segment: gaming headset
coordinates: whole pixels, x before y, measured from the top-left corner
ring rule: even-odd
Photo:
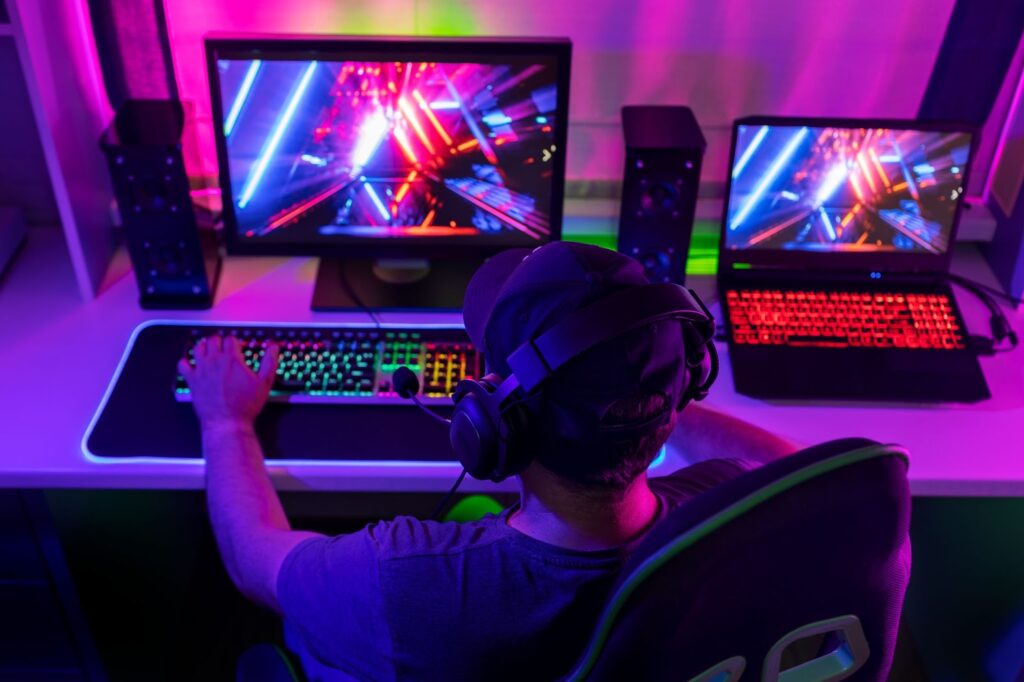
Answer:
[[[699,297],[691,290],[675,284],[659,283],[634,287],[611,294],[574,312],[551,328],[518,347],[506,358],[512,372],[504,378],[491,374],[479,380],[465,379],[459,382],[453,396],[455,405],[449,428],[452,449],[467,473],[475,479],[498,482],[525,469],[532,456],[531,448],[524,447],[529,429],[530,414],[524,405],[559,368],[591,348],[635,329],[664,321],[676,320],[682,325],[685,365],[679,402],[642,423],[600,427],[604,434],[618,439],[638,437],[669,422],[673,410],[679,411],[692,400],[703,400],[718,374],[718,356],[712,340],[715,328],[714,319]],[[397,371],[395,381],[396,390],[405,382]],[[413,398],[416,388],[398,393]],[[416,377],[407,369],[407,376]]]

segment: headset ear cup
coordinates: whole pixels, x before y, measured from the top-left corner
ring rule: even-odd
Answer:
[[[499,464],[501,479],[520,473],[530,464],[534,451],[534,444],[531,437],[530,411],[523,403],[516,403],[502,410],[500,424],[500,436],[503,446],[500,451]]]
[[[706,395],[705,384],[708,380],[712,372],[712,358],[707,346],[714,340],[705,340],[701,335],[692,325],[683,323],[683,337],[686,369],[683,376],[682,390],[676,411],[681,411],[691,400],[702,400]]]
[[[453,451],[469,475],[478,480],[486,480],[491,479],[498,463],[499,434],[496,426],[490,418],[476,392],[464,392],[457,402],[452,418],[449,435]]]

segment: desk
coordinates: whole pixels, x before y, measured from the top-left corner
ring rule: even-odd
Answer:
[[[136,285],[122,257],[102,294],[85,304],[78,297],[59,232],[39,229],[31,234],[29,244],[0,283],[0,318],[5,332],[0,337],[0,373],[5,389],[0,396],[0,487],[37,488],[128,488],[197,489],[203,486],[203,464],[189,461],[95,463],[85,459],[80,443],[136,325],[150,319],[196,319],[220,321],[368,322],[363,313],[313,313],[309,307],[316,266],[315,258],[229,258],[225,264],[212,311],[144,311],[138,307]],[[773,404],[734,393],[725,345],[718,346],[724,360],[722,374],[706,403],[804,444],[853,435],[905,444],[912,454],[911,485],[915,496],[1024,497],[1024,348],[980,360],[994,398],[976,405]],[[447,490],[459,470],[455,463],[401,467],[366,464],[272,465],[271,474],[279,489],[415,492]],[[954,261],[954,271],[989,283],[995,283],[983,260],[971,245],[962,245]],[[987,312],[970,296],[957,293],[970,329],[987,330]],[[458,320],[453,314],[382,314],[385,322],[408,323]],[[713,278],[702,277],[691,283],[718,310]],[[466,480],[465,491],[514,490],[514,482],[496,485]],[[653,474],[666,473],[686,463],[680,452],[671,452]],[[1017,330],[1024,330],[1024,311],[1008,311]]]

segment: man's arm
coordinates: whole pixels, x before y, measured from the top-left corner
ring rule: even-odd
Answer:
[[[270,347],[257,374],[246,367],[235,338],[209,337],[198,342],[195,352],[195,368],[183,361],[178,368],[188,382],[202,430],[203,453],[206,461],[207,499],[211,522],[221,555],[231,579],[248,598],[279,612],[276,590],[277,576],[285,557],[300,542],[317,534],[292,530],[264,466],[263,453],[253,428],[254,419],[266,402],[277,366],[277,350]]]
[[[765,463],[796,452],[800,447],[792,442],[752,424],[696,403],[691,403],[679,414],[677,426],[669,438],[668,445],[679,453],[689,463],[718,458],[736,458],[761,463]]]

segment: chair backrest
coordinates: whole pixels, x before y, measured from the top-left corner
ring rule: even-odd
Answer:
[[[652,531],[626,563],[587,647],[568,680],[781,680],[785,682],[846,679],[883,681],[888,673],[910,567],[909,519],[910,501],[905,450],[862,439],[845,439],[813,447],[744,474],[681,505]],[[815,649],[802,663],[781,672],[786,660],[810,645]]]

